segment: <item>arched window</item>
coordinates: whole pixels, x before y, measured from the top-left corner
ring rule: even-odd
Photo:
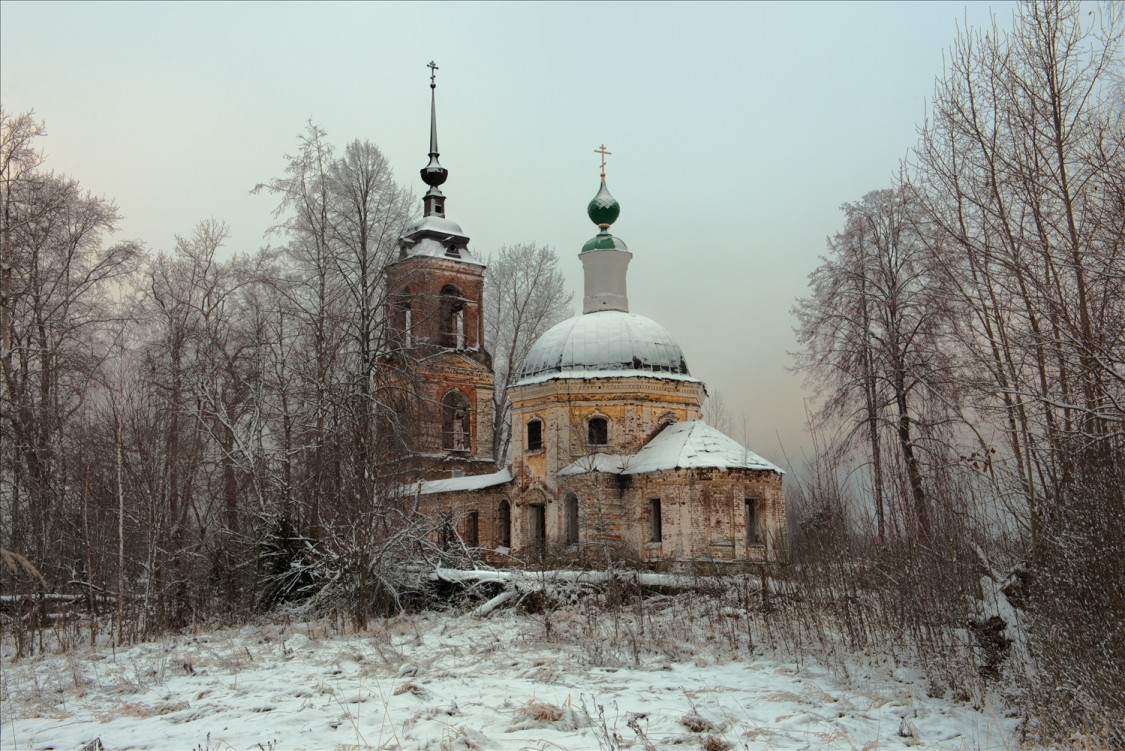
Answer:
[[[527,423],[527,430],[526,451],[540,451],[543,447],[542,434],[543,422],[539,418],[534,418]]]
[[[596,417],[590,417],[587,423],[588,431],[587,443],[592,446],[603,446],[609,444],[609,425],[608,420],[604,417]]]
[[[412,298],[409,288],[404,288],[395,295],[394,304],[397,310],[392,323],[396,327],[397,343],[401,346],[407,348],[411,347],[413,343]]]
[[[451,390],[442,398],[442,445],[445,450],[460,452],[469,452],[471,448],[471,406],[468,399],[460,391]]]
[[[447,285],[441,290],[440,313],[441,317],[440,326],[440,336],[442,346],[463,349],[466,345],[466,341],[464,300],[461,290],[452,285]]]
[[[578,499],[574,493],[567,493],[563,501],[563,538],[564,544],[568,545],[577,544],[579,537]]]
[[[505,499],[500,501],[497,514],[496,527],[496,535],[499,542],[499,546],[509,548],[511,547],[511,507],[509,501]]]

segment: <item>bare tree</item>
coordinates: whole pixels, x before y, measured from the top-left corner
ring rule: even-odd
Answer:
[[[806,346],[797,361],[812,383],[832,385],[824,397],[821,417],[842,420],[847,428],[846,443],[863,436],[870,458],[878,538],[885,536],[886,463],[882,451],[884,427],[888,429],[901,458],[909,491],[911,528],[928,535],[930,514],[918,442],[934,424],[948,419],[947,408],[955,403],[955,395],[946,388],[949,366],[940,342],[948,314],[928,275],[926,245],[917,233],[911,188],[871,192],[860,202],[845,205],[846,229],[829,241],[829,255],[810,277],[812,295],[800,301],[794,310],[799,320],[798,339]]]
[[[27,115],[3,117],[0,156],[0,202],[3,246],[0,353],[0,432],[3,436],[1,476],[6,536],[5,545],[40,563],[60,548],[67,531],[63,515],[69,501],[67,465],[63,444],[68,427],[82,405],[108,350],[104,325],[114,317],[110,296],[115,286],[134,271],[140,249],[133,243],[108,244],[106,240],[119,219],[113,202],[84,193],[76,181],[40,169],[42,160],[33,143],[44,130]]]
[[[413,195],[397,185],[386,159],[375,145],[367,141],[353,141],[346,148],[342,157],[333,162],[329,171],[331,237],[335,269],[346,292],[346,313],[342,325],[346,340],[347,399],[346,412],[351,440],[348,494],[351,504],[347,517],[380,507],[377,488],[387,457],[382,456],[376,435],[379,416],[389,405],[380,404],[375,385],[379,359],[390,346],[386,323],[387,295],[385,269],[397,257],[398,243],[410,216]]]
[[[959,37],[934,97],[934,111],[915,154],[915,178],[930,227],[925,234],[942,245],[933,257],[947,295],[961,313],[959,323],[964,381],[979,413],[999,416],[1019,489],[1033,541],[1039,539],[1046,507],[1073,475],[1076,448],[1096,462],[1121,445],[1123,325],[1125,310],[1121,268],[1125,253],[1122,230],[1121,187],[1125,122],[1110,76],[1121,49],[1122,10],[1111,5],[1088,17],[1077,2],[1028,2],[1020,5],[1014,31],[966,32]]]
[[[354,594],[374,585],[384,545],[403,521],[395,490],[402,480],[392,475],[397,466],[379,429],[394,407],[376,387],[389,350],[385,270],[397,257],[398,242],[409,219],[412,195],[397,184],[384,155],[369,141],[353,141],[338,156],[323,130],[310,123],[299,139],[299,152],[287,158],[286,175],[257,187],[278,197],[276,234],[284,240],[268,290],[257,293],[263,320],[256,328],[266,363],[261,371],[276,391],[267,399],[273,416],[268,430],[281,445],[282,501],[269,521],[268,562],[270,584],[261,601],[267,604],[300,591],[307,597],[313,579],[347,582]],[[366,612],[361,595],[347,595],[357,614]],[[288,576],[287,571],[309,572],[305,578]]]
[[[725,434],[729,435],[735,430],[735,418],[722,393],[715,389],[711,389],[703,410],[703,418],[710,425]]]
[[[510,403],[507,397],[507,389],[514,381],[532,345],[548,329],[571,314],[572,293],[566,291],[564,278],[558,267],[558,257],[553,248],[531,244],[504,246],[490,259],[485,290],[485,337],[493,357],[495,380],[493,430],[494,456],[499,466],[506,466],[510,441]]]
[[[1019,4],[1011,30],[964,31],[957,40],[933,96],[933,110],[911,164],[926,229],[920,235],[930,243],[933,277],[953,311],[950,345],[962,393],[981,435],[997,437],[985,461],[996,479],[992,497],[1007,513],[1005,524],[1018,526],[1029,651],[1027,665],[1016,665],[1030,708],[1049,743],[1083,732],[1119,745],[1123,726],[1104,718],[1125,716],[1114,666],[1125,658],[1121,625],[1125,608],[1117,583],[1125,579],[1121,509],[1125,503],[1125,201],[1125,111],[1120,98],[1120,59],[1125,29],[1125,12],[1118,3],[1095,7],[1072,2],[1037,0]]]
[[[290,351],[294,356],[291,367],[293,390],[286,434],[296,448],[288,462],[299,461],[301,468],[291,489],[297,502],[292,509],[297,515],[293,521],[298,529],[315,537],[320,534],[322,509],[335,494],[338,482],[331,455],[335,432],[334,379],[341,352],[345,296],[334,261],[330,170],[336,157],[324,131],[310,121],[298,141],[298,153],[286,156],[286,175],[257,186],[254,192],[266,190],[279,198],[274,214],[280,222],[270,232],[284,239],[282,254],[285,263],[276,276],[276,288],[285,297],[297,343]]]

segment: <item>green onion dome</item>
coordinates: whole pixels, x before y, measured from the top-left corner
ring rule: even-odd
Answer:
[[[587,210],[589,219],[604,231],[616,221],[620,213],[620,206],[616,199],[609,192],[603,176],[599,191],[589,204]]]

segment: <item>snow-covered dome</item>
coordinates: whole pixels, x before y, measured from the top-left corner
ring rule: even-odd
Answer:
[[[563,377],[649,375],[680,380],[692,380],[681,349],[664,327],[646,317],[621,311],[608,310],[584,315],[563,321],[544,333],[532,347],[521,370],[519,383],[549,378],[559,375]]]
[[[460,225],[453,221],[443,217],[431,214],[423,217],[406,229],[405,235],[410,235],[419,233],[425,230],[435,233],[441,233],[449,235],[464,236],[463,230],[461,229]]]

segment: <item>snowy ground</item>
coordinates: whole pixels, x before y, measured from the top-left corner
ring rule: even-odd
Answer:
[[[118,650],[84,647],[68,653],[15,661],[6,645],[3,660],[1,749],[81,749],[99,737],[105,749],[263,750],[470,749],[780,749],[1014,749],[1015,720],[927,695],[922,684],[901,668],[855,665],[847,682],[806,661],[800,664],[737,646],[737,639],[713,635],[707,622],[673,607],[665,615],[667,631],[651,612],[638,618],[570,608],[543,617],[498,612],[486,619],[465,615],[422,614],[381,621],[363,633],[339,634],[323,623],[273,624],[173,637]]]

